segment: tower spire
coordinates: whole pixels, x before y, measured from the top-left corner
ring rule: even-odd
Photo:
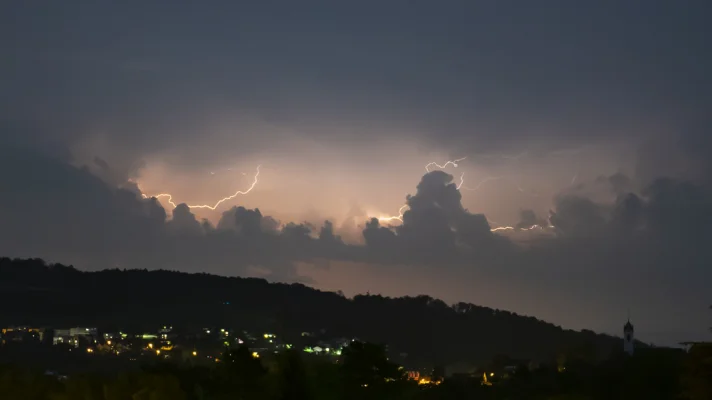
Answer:
[[[627,315],[627,321],[623,328],[624,338],[624,352],[629,355],[633,355],[635,345],[634,340],[634,328],[630,321],[630,311],[628,308]]]

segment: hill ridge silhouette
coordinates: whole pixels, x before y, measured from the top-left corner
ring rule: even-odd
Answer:
[[[0,324],[59,327],[80,326],[96,326],[107,330],[144,331],[168,324],[183,330],[199,329],[203,327],[228,327],[258,332],[269,331],[285,337],[298,339],[302,332],[317,332],[325,338],[356,337],[367,341],[386,344],[396,354],[406,353],[410,361],[437,364],[448,364],[462,362],[484,362],[500,355],[548,362],[563,353],[586,353],[588,357],[604,358],[621,347],[621,339],[587,330],[572,331],[532,317],[462,302],[450,306],[440,300],[427,296],[390,297],[367,294],[346,298],[342,294],[315,289],[301,284],[272,283],[260,278],[229,277],[200,273],[189,273],[164,270],[127,270],[80,271],[71,266],[47,263],[40,259],[18,259],[0,258]]]

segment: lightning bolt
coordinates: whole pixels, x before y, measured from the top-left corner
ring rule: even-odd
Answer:
[[[460,175],[460,180],[456,187],[459,190],[463,189],[470,191],[476,191],[485,183],[496,180],[503,179],[503,177],[490,176],[483,179],[473,188],[464,185],[464,172]],[[449,164],[456,168],[460,165],[458,163],[466,159],[468,157],[463,157],[458,159],[448,161],[441,165],[435,162],[431,162],[426,164],[425,168],[428,173],[436,167],[440,169],[445,169]],[[527,154],[527,151],[515,156],[509,156],[501,155],[501,157],[511,159],[518,159]],[[526,192],[517,182],[512,181],[519,192],[526,193]]]
[[[377,218],[381,222],[392,222],[396,220],[403,222],[402,218],[405,211],[408,207],[408,206],[409,205],[405,204],[404,205],[400,207],[398,211],[398,215],[390,216],[383,216]]]
[[[546,227],[541,226],[541,225],[536,224],[529,227],[524,227],[520,228],[509,226],[504,226],[493,228],[491,230],[492,232],[503,231],[512,231],[517,230],[524,231],[528,231],[537,229],[542,230],[548,228],[552,228],[554,227],[550,225]]]
[[[219,200],[213,205],[206,204],[196,205],[188,205],[189,208],[195,208],[215,210],[219,206],[224,202],[232,199],[240,195],[244,195],[250,193],[254,188],[257,184],[259,180],[260,170],[261,165],[258,165],[252,183],[246,191],[238,190],[233,194],[229,196],[223,198]],[[143,194],[142,197],[145,198],[167,198],[168,203],[172,205],[174,208],[178,205],[172,201],[172,194],[166,193],[149,196]]]
[[[483,179],[473,188],[467,187],[468,186],[463,186],[464,178],[464,172],[461,177],[461,181],[459,185],[458,184],[457,189],[462,189],[470,191],[475,191],[479,189],[483,184],[490,181],[497,180],[501,179],[501,177],[487,177]]]
[[[426,164],[425,168],[427,173],[431,172],[429,168],[436,167],[442,169],[446,168],[449,164],[456,168],[458,167],[458,162],[465,160],[468,157],[462,157],[462,158],[454,160],[447,161],[444,165],[440,165],[435,162],[431,162],[427,164]]]

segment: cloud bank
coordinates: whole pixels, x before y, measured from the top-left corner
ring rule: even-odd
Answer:
[[[73,264],[83,269],[136,268],[200,271],[229,275],[256,275],[279,281],[295,281],[320,284],[307,274],[300,273],[299,263],[329,269],[332,263],[360,263],[383,269],[407,267],[430,274],[471,279],[474,287],[487,282],[514,291],[530,293],[535,303],[548,296],[585,305],[588,301],[592,321],[609,312],[612,319],[630,308],[640,311],[640,319],[668,312],[659,329],[673,321],[691,326],[699,324],[692,316],[702,315],[709,291],[711,250],[706,244],[712,239],[712,194],[706,182],[667,177],[657,178],[637,191],[625,190],[633,185],[628,177],[615,175],[590,182],[591,186],[606,181],[615,200],[604,204],[574,193],[563,193],[555,198],[548,218],[543,218],[528,210],[521,211],[521,221],[513,232],[537,224],[552,224],[553,235],[533,236],[524,247],[515,238],[493,232],[484,214],[471,213],[461,205],[461,194],[451,175],[439,170],[426,173],[406,201],[402,225],[384,225],[377,219],[363,221],[363,245],[345,244],[329,220],[317,227],[307,223],[278,221],[256,209],[234,206],[224,211],[217,225],[197,218],[184,203],[168,213],[154,198],[144,199],[135,190],[113,186],[83,168],[75,167],[60,159],[29,150],[5,151],[0,159],[0,180],[4,185],[0,201],[0,253],[7,256],[36,257]],[[108,164],[99,162],[104,170],[111,170]],[[699,307],[700,313],[690,312],[690,307]],[[658,340],[670,339],[662,332]]]
[[[453,302],[463,300],[535,315],[571,327],[585,327],[617,333],[629,309],[642,337],[669,343],[705,332],[705,311],[710,302],[709,241],[712,135],[711,110],[710,2],[650,0],[645,2],[544,0],[535,2],[429,2],[364,0],[360,2],[241,2],[217,0],[210,7],[197,3],[176,4],[170,9],[146,2],[86,2],[69,0],[37,8],[29,2],[15,2],[0,13],[0,44],[11,62],[0,64],[0,178],[0,254],[41,257],[86,268],[157,268],[264,276],[274,280],[303,281],[334,290],[414,294],[425,291]],[[263,164],[258,189],[215,211],[190,209],[179,203],[202,204],[250,185],[241,174]],[[461,167],[422,175],[423,164],[467,156]],[[394,213],[402,203],[409,206],[400,225],[391,226],[367,217]],[[173,193],[176,210],[141,194]]]

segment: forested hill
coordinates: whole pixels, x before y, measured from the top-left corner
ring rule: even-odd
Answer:
[[[359,295],[350,300],[336,293],[316,290],[299,284],[274,284],[261,279],[224,277],[205,274],[191,274],[167,271],[125,270],[107,270],[99,272],[82,272],[62,264],[47,265],[41,260],[14,260],[2,258],[0,262],[0,325],[28,325],[58,327],[95,326],[105,329],[144,330],[168,324],[185,329],[222,326],[250,330],[267,329],[285,337],[299,337],[301,332],[316,332],[329,337],[357,337],[362,340],[388,344],[392,351],[409,354],[409,358],[435,363],[480,362],[502,355],[523,359],[550,360],[563,352],[583,352],[591,356],[607,356],[610,351],[621,347],[620,339],[587,331],[579,332],[564,330],[550,323],[504,311],[462,303],[451,306],[427,296],[393,298],[371,295]]]

